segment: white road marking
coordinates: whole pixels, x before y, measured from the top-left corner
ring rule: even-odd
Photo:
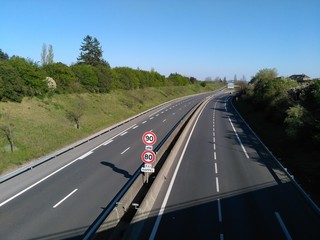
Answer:
[[[164,199],[161,206],[151,233],[149,239],[149,240],[153,240],[154,239],[160,223],[162,217],[170,195],[176,177],[181,164],[183,158],[187,148],[192,135],[196,125],[199,119],[204,108],[203,108],[199,114],[195,122],[187,140],[185,145],[178,162],[172,177],[168,188]]]
[[[275,215],[282,229],[287,240],[292,240],[292,238],[283,221],[279,213],[277,212],[275,212]]]
[[[101,144],[105,146],[111,143],[112,142],[114,141],[111,139],[110,140],[103,142],[105,143]]]
[[[164,122],[168,119],[164,119],[163,122]]]
[[[215,164],[215,174],[217,174],[218,173],[217,164],[216,162]]]
[[[155,117],[151,117],[149,119],[151,120]]]
[[[44,181],[55,174],[59,172],[65,168],[69,166],[75,162],[79,160],[77,159],[76,159],[62,167],[50,174],[40,180],[28,187],[21,191],[5,201],[1,203],[0,202],[0,207],[2,207],[2,206],[16,198],[27,191],[31,189],[37,185]]]
[[[86,153],[79,157],[78,160],[81,160],[93,153],[94,152],[90,151]]]
[[[148,121],[143,121],[142,124],[144,124]]]
[[[214,147],[214,150],[216,150],[216,144],[214,142],[214,146],[213,144]]]
[[[1,203],[0,202],[0,207],[11,201],[21,195],[49,178],[67,167],[74,163],[80,159],[85,155],[88,154],[87,156],[91,154],[94,150],[103,145],[106,144],[106,145],[113,141],[113,139],[120,135],[122,133],[120,133],[98,146],[92,149],[92,150],[78,158],[72,161],[60,168],[33,184],[23,190],[22,190],[13,196],[6,200]],[[126,129],[125,131],[137,125],[135,124]]]
[[[131,128],[134,129],[138,128],[138,125],[135,125],[135,126]]]
[[[214,154],[214,160],[217,160],[217,156],[215,151]]]
[[[215,144],[216,139],[215,141],[215,137],[213,137],[213,141]]]
[[[217,176],[216,178],[216,187],[218,193],[219,191],[219,181]]]
[[[125,131],[121,133],[120,136],[123,136],[127,134],[129,132]]]
[[[128,151],[130,148],[129,146],[127,149],[125,149],[122,153],[121,151],[121,155]]]
[[[73,194],[79,189],[76,189],[74,190],[70,193],[64,198],[55,205],[52,207],[55,208],[58,206]]]
[[[160,114],[156,114],[156,117],[160,116],[158,115]]]
[[[230,118],[231,117],[228,117],[229,121],[238,140],[245,155],[249,160],[249,155],[248,155],[246,150],[243,145],[241,140],[236,131],[236,129],[235,129],[233,124]]]

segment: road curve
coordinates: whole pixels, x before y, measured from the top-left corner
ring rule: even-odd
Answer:
[[[147,131],[156,132],[159,143],[182,116],[200,101],[212,93],[188,97],[173,101],[159,107],[115,129],[53,159],[33,169],[0,184],[0,235],[2,240],[47,239],[81,239],[86,230],[142,164],[140,157],[144,147],[141,138],[142,134]]]
[[[144,228],[136,239],[261,239],[319,239],[320,233],[320,217],[278,164],[237,114],[230,103],[230,94],[223,94],[213,98],[206,106],[198,118],[179,158],[177,168],[173,170],[172,177],[162,186],[161,193],[155,201],[151,216],[145,221]]]

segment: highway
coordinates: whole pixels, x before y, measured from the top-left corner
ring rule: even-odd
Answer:
[[[290,179],[256,137],[248,128],[232,107],[229,94],[223,94],[213,98],[202,111],[178,157],[177,167],[172,172],[172,177],[162,186],[161,193],[155,201],[152,213],[149,218],[145,221],[144,228],[136,239],[221,239],[287,239],[320,239],[320,218],[303,195],[297,189]]]
[[[83,234],[132,176],[142,163],[140,156],[144,148],[141,138],[144,132],[151,131],[156,133],[159,143],[180,119],[200,101],[214,93],[206,94],[188,97],[173,101],[152,110],[104,134],[37,167],[0,184],[0,240],[48,239],[82,239]]]

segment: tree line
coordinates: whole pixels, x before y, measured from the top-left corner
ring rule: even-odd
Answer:
[[[149,87],[176,86],[182,86],[195,83],[197,79],[183,76],[177,73],[173,73],[166,77],[153,70],[148,71],[126,67],[119,67],[111,68],[107,61],[102,58],[102,49],[98,40],[88,35],[84,38],[80,49],[80,53],[76,63],[69,66],[60,62],[54,62],[54,57],[52,44],[47,48],[45,44],[42,46],[41,63],[15,55],[10,57],[0,49],[0,101],[8,101],[21,102],[23,97],[30,96],[30,97],[37,96],[41,97],[56,93],[56,94],[89,92],[96,93],[106,93],[116,89],[124,89],[128,90],[133,89]]]
[[[299,83],[296,81],[289,78],[279,77],[278,78],[276,69],[262,69],[254,76],[248,84],[241,84],[241,89],[238,96],[243,100],[250,101],[257,111],[265,111],[268,120],[283,126],[289,139],[293,140],[302,139],[304,143],[319,147],[320,143],[320,80],[311,80],[306,83]]]

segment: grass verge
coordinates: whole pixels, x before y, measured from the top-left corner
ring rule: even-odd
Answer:
[[[188,95],[204,92],[211,91],[223,86],[211,83],[203,87],[198,84],[174,87],[150,88],[140,89],[127,91],[123,90],[117,90],[107,94],[91,94],[87,93],[78,95],[73,94],[65,95],[55,95],[49,98],[40,99],[38,98],[24,98],[22,103],[4,102],[0,102],[0,124],[2,125],[9,121],[13,126],[14,142],[16,149],[14,152],[10,152],[9,142],[4,136],[0,137],[0,174],[11,170],[31,160],[38,158],[92,134],[139,113],[172,99]],[[81,101],[82,115],[80,119],[80,129],[76,129],[75,122],[71,122],[67,117],[67,112],[79,106],[79,98]]]

